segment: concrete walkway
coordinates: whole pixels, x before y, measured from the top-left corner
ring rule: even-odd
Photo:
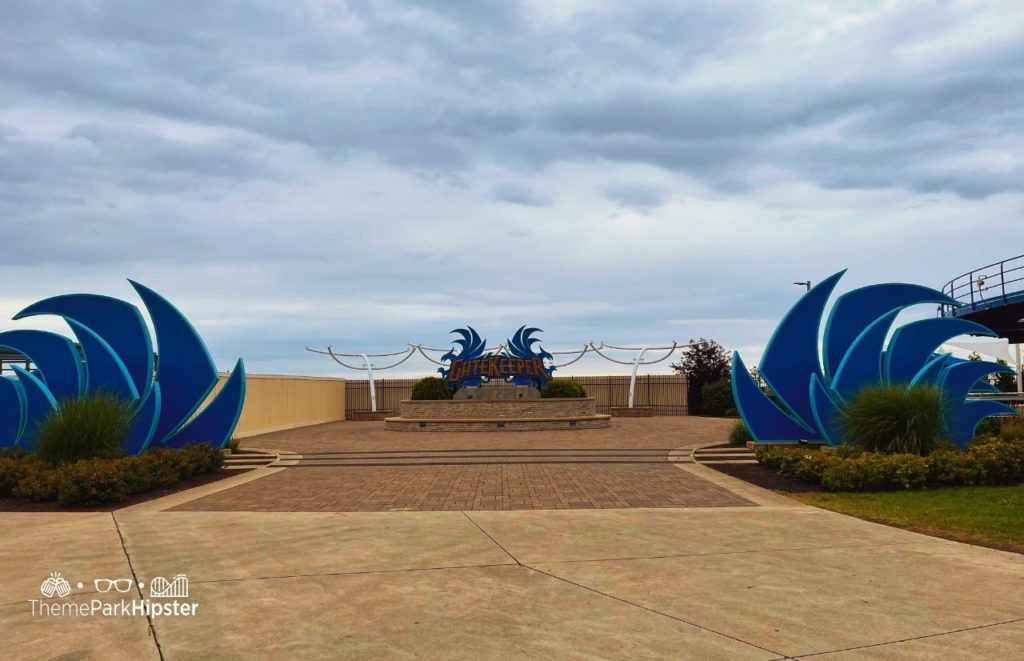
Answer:
[[[145,659],[494,658],[889,659],[1019,659],[1024,648],[1024,560],[1022,556],[945,541],[802,506],[699,465],[678,467],[751,503],[742,507],[424,512],[318,512],[181,511],[175,508],[217,492],[256,485],[275,469],[262,469],[112,513],[0,513],[0,658]],[[195,615],[34,616],[30,599],[55,604],[110,603],[145,598],[160,604],[175,601],[151,596],[152,580],[187,575],[189,595],[176,601],[198,604]],[[39,585],[57,570],[69,581],[71,595],[45,599]],[[127,593],[97,592],[94,579],[126,579],[146,584]]]

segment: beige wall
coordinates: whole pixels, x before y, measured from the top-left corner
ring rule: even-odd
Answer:
[[[249,374],[247,378],[245,404],[233,437],[241,438],[267,432],[345,419],[345,379],[336,378]],[[221,374],[219,383],[211,397],[220,389],[226,379],[226,374]]]

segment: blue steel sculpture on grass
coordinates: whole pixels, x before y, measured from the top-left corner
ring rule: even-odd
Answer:
[[[843,444],[842,411],[845,403],[864,387],[883,383],[907,385],[933,384],[943,392],[945,438],[962,447],[969,442],[979,421],[991,415],[1017,413],[1013,408],[997,401],[967,401],[968,392],[993,390],[984,378],[991,373],[1012,372],[1010,367],[991,362],[963,360],[935,352],[946,341],[963,334],[995,336],[989,328],[968,320],[945,317],[911,322],[897,328],[886,347],[885,343],[897,315],[905,308],[917,304],[959,305],[956,301],[936,290],[912,284],[881,284],[856,289],[838,297],[826,320],[821,354],[817,341],[829,298],[845,270],[822,281],[799,300],[778,325],[767,346],[758,369],[774,400],[755,382],[737,351],[733,356],[732,387],[737,408],[755,441],[770,443],[807,441],[838,445]]]
[[[190,322],[167,300],[141,284],[129,281],[143,301],[155,330],[158,355],[154,365],[154,347],[142,315],[134,305],[112,297],[88,294],[73,294],[53,297],[30,305],[16,315],[14,319],[43,315],[56,315],[66,320],[79,344],[55,333],[35,330],[13,330],[0,333],[0,346],[24,354],[34,366],[33,372],[14,366],[15,378],[0,377],[0,448],[16,446],[34,451],[34,430],[62,401],[101,391],[112,393],[135,404],[135,415],[123,448],[127,454],[138,454],[150,447],[180,448],[189,443],[207,442],[216,447],[225,447],[236,427],[245,397],[245,371],[241,358],[219,392],[200,413],[196,413],[218,382],[218,373],[204,343]]]

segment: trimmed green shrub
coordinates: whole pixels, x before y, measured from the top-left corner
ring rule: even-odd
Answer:
[[[54,465],[92,458],[111,458],[123,455],[122,443],[128,432],[134,416],[134,410],[131,403],[109,393],[101,392],[62,401],[56,410],[43,421],[36,432],[37,456]]]
[[[943,419],[943,408],[941,390],[932,386],[922,386],[906,387],[902,385],[881,384],[865,388],[856,395],[843,411],[843,421],[848,437],[847,441],[855,443],[866,451],[900,454],[928,455],[940,442]]]
[[[877,491],[907,489],[918,489],[927,486],[930,469],[930,465],[927,459],[918,455],[904,454],[865,453],[859,457],[846,459],[834,458],[825,462],[820,478],[821,485],[832,491]]]
[[[51,501],[57,499],[59,471],[50,469],[48,465],[41,462],[37,464],[30,464],[28,469],[24,476],[11,491],[10,495],[17,499],[35,502]]]
[[[585,398],[587,395],[585,388],[580,384],[568,378],[553,378],[545,385],[541,391],[541,398]]]
[[[62,505],[96,505],[119,502],[126,499],[131,494],[126,476],[126,466],[131,460],[106,460],[99,458],[81,460],[72,464],[64,465],[57,470],[57,500]]]
[[[136,493],[156,488],[160,488],[172,485],[179,481],[180,477],[177,460],[173,458],[174,451],[165,449],[156,449],[144,453],[125,462],[124,471],[124,478],[130,493]]]
[[[765,445],[755,448],[755,456],[762,465],[778,471],[783,476],[816,482],[831,491],[877,491],[949,486],[1010,485],[1024,483],[1024,442],[985,437],[972,442],[966,451],[950,445],[941,447],[925,457],[913,454],[889,454],[842,447],[832,451],[826,451]]]
[[[452,392],[444,380],[438,377],[431,376],[422,378],[414,384],[411,396],[411,400],[447,400],[452,398]]]
[[[729,444],[734,445],[745,445],[746,443],[754,440],[745,424],[742,422],[735,423],[730,431],[728,439]]]
[[[185,480],[195,475],[215,472],[221,468],[224,461],[222,453],[208,444],[190,444],[173,453],[172,457],[176,461],[180,479]]]
[[[772,469],[779,469],[786,450],[778,446],[769,444],[762,444],[755,447],[755,457],[758,462]]]
[[[702,415],[721,417],[728,416],[730,411],[735,412],[735,405],[730,381],[727,379],[705,384],[701,387]]]
[[[29,455],[23,454],[12,454],[0,455],[0,497],[11,497],[18,484],[32,472],[42,466],[49,466]]]
[[[929,481],[932,486],[966,486],[981,485],[985,483],[985,471],[970,453],[955,448],[951,450],[941,450],[933,452],[929,457],[930,463],[930,472]]]
[[[131,494],[172,485],[196,475],[217,472],[223,465],[223,453],[209,444],[191,444],[179,450],[157,448],[137,456],[85,459],[55,466],[29,454],[0,454],[0,497],[10,497],[32,501],[57,501],[62,505],[97,505],[121,502]]]
[[[811,451],[804,452],[791,452],[784,455],[780,463],[779,472],[784,476],[812,482],[821,482],[823,473],[833,461],[827,453]]]
[[[979,442],[972,442],[968,448],[968,452],[983,475],[984,483],[994,485],[1009,485],[1024,482],[1024,441],[993,439],[984,439]]]

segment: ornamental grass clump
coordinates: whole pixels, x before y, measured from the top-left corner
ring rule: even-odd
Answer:
[[[843,411],[843,425],[847,434],[847,441],[856,444],[866,451],[893,454],[910,454],[925,456],[940,445],[943,423],[943,406],[941,390],[935,387],[922,385],[908,387],[901,385],[882,384],[865,388],[856,395]]]
[[[728,441],[730,445],[743,445],[754,440],[749,430],[743,422],[736,422],[729,432]]]
[[[99,392],[82,397],[64,400],[40,425],[36,432],[36,453],[42,459],[54,465],[74,462],[82,459],[119,457],[123,455],[122,443],[129,431],[134,415],[134,409],[131,403],[110,393]]]

